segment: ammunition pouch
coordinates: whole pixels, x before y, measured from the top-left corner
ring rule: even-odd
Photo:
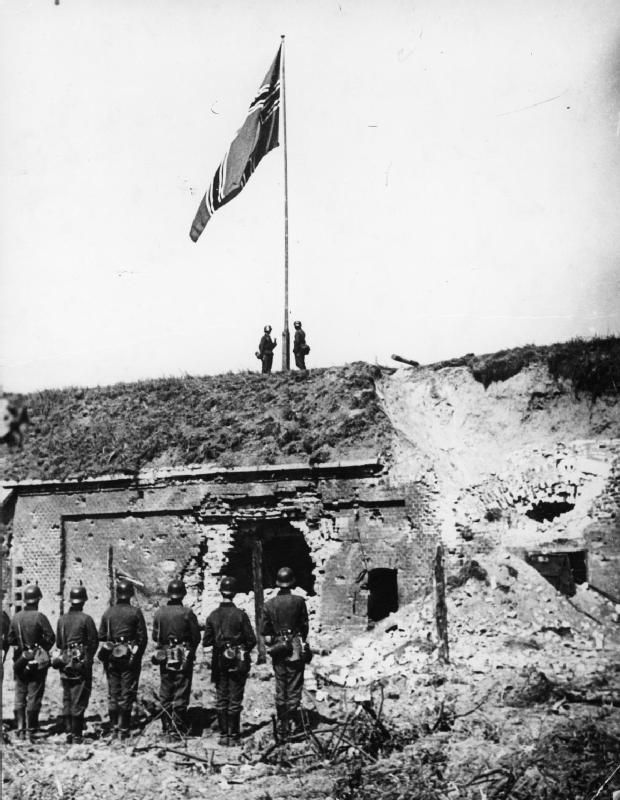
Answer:
[[[60,668],[64,677],[77,679],[82,677],[87,673],[88,667],[84,645],[81,643],[71,643],[60,653],[60,659],[54,659],[54,661],[61,660],[64,666]]]
[[[182,673],[186,668],[189,661],[190,651],[185,643],[171,642],[168,647],[164,649],[165,657],[163,664],[165,671],[173,673]]]
[[[302,661],[302,651],[303,649],[301,637],[297,634],[289,630],[279,632],[276,636],[276,641],[269,649],[269,653],[273,660],[284,660],[291,663]]]
[[[99,657],[101,658],[103,649],[108,652],[107,660],[103,663],[121,669],[127,669],[132,667],[136,659],[138,648],[135,643],[124,639],[110,642],[104,642],[100,651]]]
[[[162,647],[158,647],[153,654],[151,659],[152,664],[156,666],[160,666],[166,662],[166,648]]]
[[[33,676],[48,669],[51,663],[49,653],[43,648],[35,644],[34,646],[24,649],[14,664],[14,668],[18,671],[22,671],[29,676]]]
[[[114,643],[110,641],[105,641],[101,643],[101,646],[97,654],[97,658],[105,665],[109,664],[111,654],[114,647]]]
[[[250,672],[251,659],[250,654],[241,644],[225,643],[220,651],[220,666],[224,671],[236,673],[243,677]]]
[[[313,657],[313,653],[308,643],[304,642],[302,650],[302,659],[305,664],[309,664]]]

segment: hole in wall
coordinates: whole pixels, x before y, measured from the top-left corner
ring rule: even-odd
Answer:
[[[526,562],[532,566],[550,583],[563,594],[570,597],[576,593],[576,585],[585,583],[587,579],[587,550],[570,551],[546,553],[532,552],[526,554]]]
[[[375,568],[368,571],[366,583],[368,591],[368,617],[370,621],[377,622],[398,610],[398,593],[397,570],[386,568]]]
[[[314,564],[310,555],[310,549],[302,533],[287,522],[266,525],[261,533],[262,543],[262,571],[264,588],[274,588],[277,573],[280,568],[286,566],[291,568],[295,575],[297,585],[309,595],[315,595],[314,585],[315,581]],[[227,554],[227,562],[221,573],[236,578],[239,593],[253,592],[252,554],[253,536],[237,530],[233,535],[231,547]]]
[[[526,516],[538,522],[551,521],[563,514],[568,512],[574,509],[574,504],[563,501],[543,501],[533,505],[526,513]]]

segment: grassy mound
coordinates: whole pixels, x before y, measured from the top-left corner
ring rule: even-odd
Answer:
[[[467,365],[475,378],[487,388],[492,383],[509,379],[531,364],[539,363],[546,364],[552,376],[557,380],[562,379],[571,381],[576,394],[587,393],[595,400],[602,395],[618,395],[620,387],[620,338],[613,336],[590,339],[578,339],[547,346],[529,345],[480,356],[469,355],[436,365],[436,368]]]
[[[380,370],[362,362],[337,368],[319,369],[304,373],[276,373],[266,376],[250,372],[207,377],[168,378],[106,387],[48,390],[12,399],[18,404],[27,406],[30,423],[21,448],[6,448],[0,455],[0,470],[7,479],[83,477],[114,473],[134,473],[145,466],[177,466],[212,463],[227,466],[296,462],[316,463],[344,458],[375,457],[386,450],[389,440],[389,424],[378,404],[374,381]]]

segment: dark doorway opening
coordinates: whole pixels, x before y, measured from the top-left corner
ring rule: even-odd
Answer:
[[[576,591],[576,585],[585,583],[587,579],[587,554],[585,550],[547,553],[534,552],[526,554],[526,562],[532,566],[559,591],[570,598]]]
[[[529,510],[525,512],[528,517],[538,522],[551,521],[561,515],[570,511],[574,508],[574,504],[562,501],[554,502],[543,501],[533,505]]]
[[[377,622],[398,610],[398,594],[397,569],[376,568],[369,570],[367,578],[368,598],[368,617],[370,622]]]
[[[314,595],[315,577],[313,571],[315,566],[310,555],[310,549],[302,533],[287,522],[275,522],[265,526],[254,533],[238,531],[234,534],[232,546],[228,554],[228,561],[221,574],[235,577],[240,594],[253,591],[252,552],[255,535],[262,539],[262,582],[264,588],[274,588],[278,570],[285,566],[290,567],[295,575],[297,585],[309,595]]]

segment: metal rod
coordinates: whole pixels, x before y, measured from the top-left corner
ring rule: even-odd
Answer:
[[[288,243],[289,239],[288,228],[288,174],[287,141],[285,73],[284,35],[281,35],[281,87],[283,130],[284,176],[284,303],[284,324],[282,336],[282,371],[290,371],[290,344],[289,321],[289,262]]]

